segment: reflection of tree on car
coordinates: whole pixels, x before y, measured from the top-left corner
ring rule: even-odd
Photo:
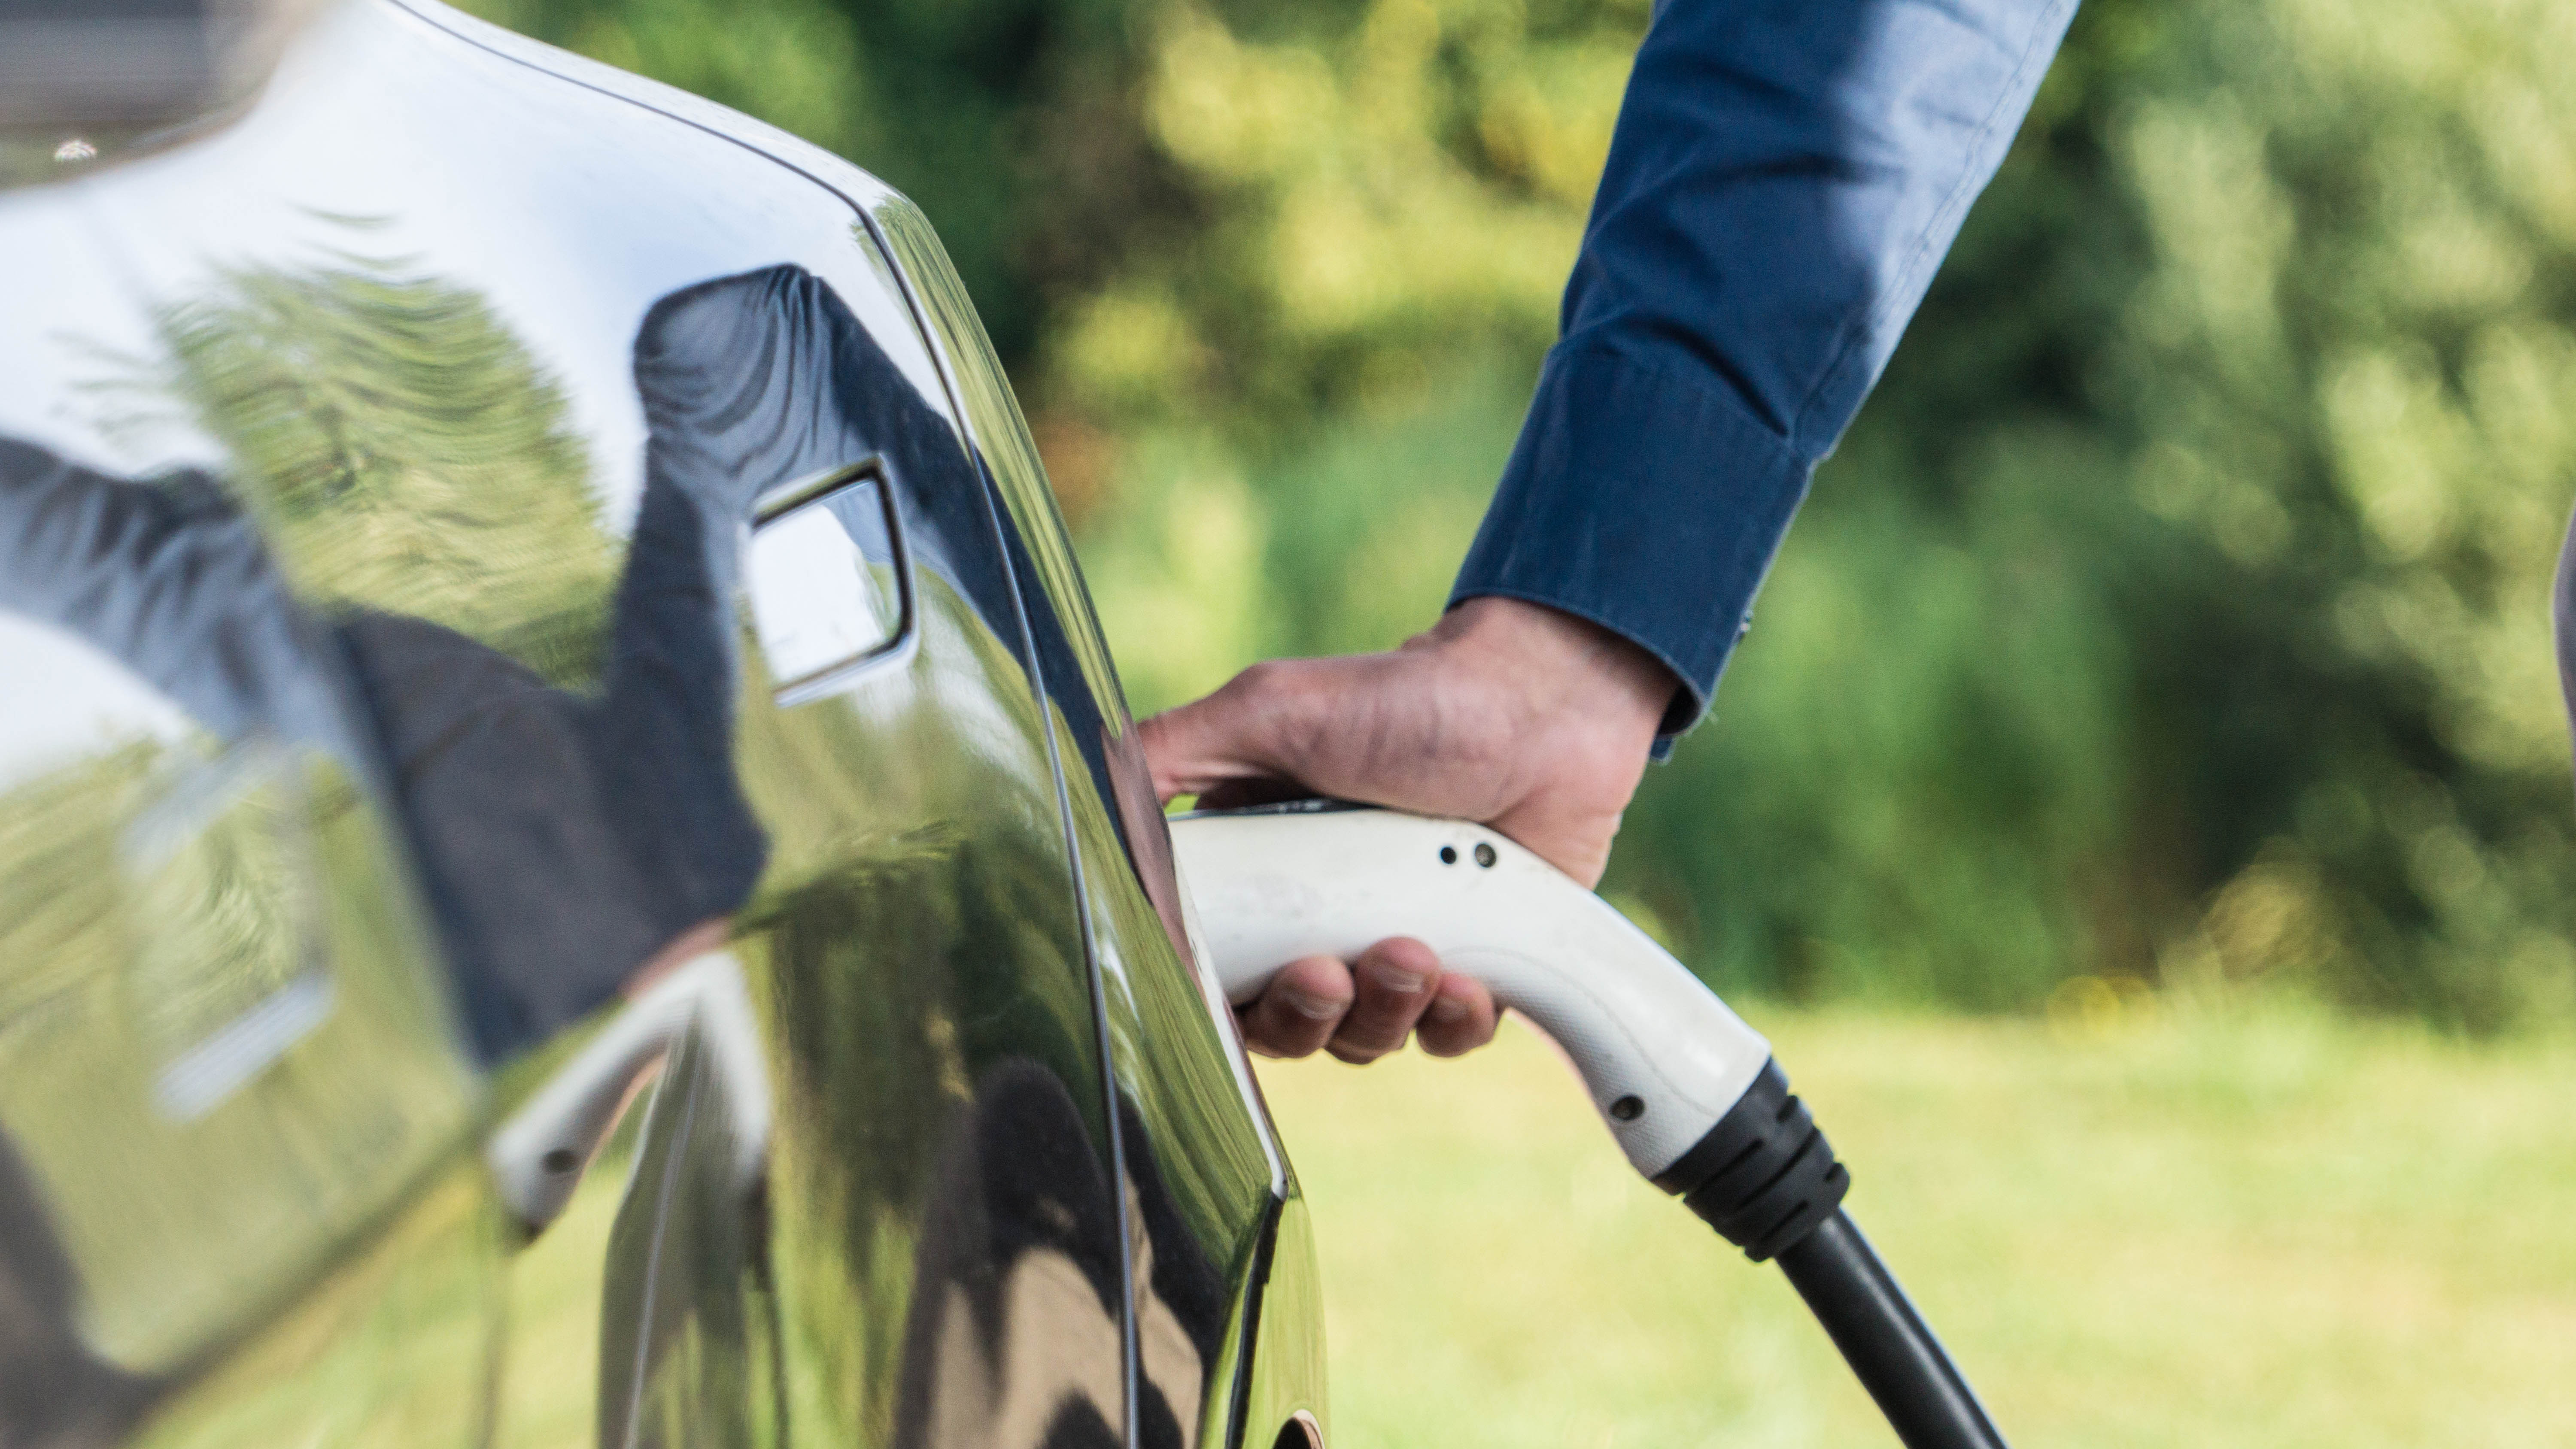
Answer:
[[[596,527],[576,456],[552,429],[561,401],[468,295],[355,273],[232,277],[228,296],[173,312],[174,387],[242,460],[251,510],[282,542],[276,556],[229,486],[200,471],[141,481],[111,477],[18,442],[0,448],[0,606],[87,639],[174,701],[221,746],[304,750],[381,789],[418,860],[473,1045],[493,1064],[571,1024],[659,961],[721,941],[725,921],[750,904],[770,850],[735,767],[740,691],[763,683],[733,618],[743,527],[762,492],[865,454],[887,458],[920,520],[915,565],[1006,639],[1018,631],[1005,574],[947,560],[941,540],[992,535],[973,460],[826,286],[783,266],[688,288],[652,308],[636,342],[636,381],[649,429],[644,486],[624,569],[612,586],[592,573]],[[1011,903],[1065,893],[1062,866],[968,831],[912,849],[921,869],[783,880],[747,917],[769,969],[773,1032],[829,1093],[803,1114],[839,1146],[788,1169],[849,1175],[840,1257],[861,1266],[895,1246],[888,1287],[1047,1276],[1033,1248],[1099,1269],[1075,1275],[1114,1347],[1120,1302],[1115,1208],[1098,1150],[1089,1048],[1030,993],[1028,932]],[[1225,1310],[1218,1275],[1170,1208],[1139,1124],[1128,1133],[1164,1343],[1161,1426],[1188,1437]],[[1016,1335],[1070,1340],[1053,1321],[995,1322],[987,1312],[976,1344],[918,1332],[872,1352],[908,1435],[964,1406],[922,1399],[925,1386],[1010,1383],[1040,1366],[998,1351]],[[716,1284],[658,1300],[706,1350],[682,1369],[755,1360],[738,1340],[755,1327]],[[663,1348],[683,1332],[650,1316],[604,1324],[646,1392],[665,1393]],[[414,524],[454,483],[449,466],[493,474],[462,490],[474,551]],[[1024,1392],[1091,1403],[1089,1424],[1117,1422],[1119,1384],[1041,1374]],[[707,1201],[692,1230],[730,1242],[769,1231],[764,1208]],[[980,1182],[1053,1185],[997,1198],[952,1224],[960,1151]],[[952,1112],[926,1119],[904,1106],[924,1074],[960,1084]],[[886,1242],[885,1228],[922,1219],[924,1193],[937,1230],[915,1244]],[[910,952],[941,957],[945,969],[884,970]],[[437,561],[424,588],[401,555],[426,549]],[[1041,1079],[1053,1114],[1019,1109]],[[888,1031],[853,1033],[858,1013],[885,1016]],[[878,1060],[846,1061],[850,1040],[868,1039]],[[606,628],[584,625],[606,593]],[[524,493],[525,513],[490,506]]]
[[[45,659],[80,652],[46,634],[80,636],[147,682],[169,720],[77,762],[15,783],[0,800],[0,875],[12,898],[0,915],[12,1025],[43,1013],[52,1030],[11,1036],[8,1120],[45,1208],[8,1238],[11,1287],[46,1280],[48,1255],[62,1259],[61,1293],[12,1295],[10,1375],[47,1333],[73,1341],[72,1312],[88,1289],[77,1338],[155,1376],[189,1362],[251,1308],[334,1252],[454,1129],[467,1105],[414,972],[392,859],[359,797],[378,795],[371,731],[338,657],[376,616],[353,608],[332,625],[291,598],[252,521],[208,474],[187,471],[138,485],[79,469],[25,444],[0,444],[1,602]],[[178,365],[156,384],[193,407],[197,426],[222,437],[226,420],[203,405],[219,337],[299,362],[266,396],[301,397],[386,480],[399,390],[330,352],[401,331],[406,305],[457,318],[457,293],[425,284],[380,288],[365,308],[350,277],[238,277],[231,291],[165,319]],[[465,307],[443,353],[453,387],[486,387],[464,463],[546,455],[505,435],[526,414],[561,410],[550,393],[515,411],[498,404],[527,360],[485,314]],[[297,1035],[209,1078],[205,1050],[299,996],[331,1024],[297,1054],[302,1065],[253,1095],[286,1120],[259,1121],[230,1100]],[[262,282],[300,294],[300,349],[215,326],[184,342],[186,326],[247,302]],[[0,1415],[15,1443],[80,1403],[79,1379],[55,1375],[50,1398],[6,1395]],[[317,382],[369,401],[374,435],[333,418]],[[345,1068],[362,1070],[326,1097],[309,1092]],[[49,1248],[48,1217],[64,1231],[71,1258]],[[80,710],[79,701],[39,700],[36,714]],[[542,487],[530,490],[530,519],[545,517]]]
[[[722,673],[703,674],[698,700],[671,661],[709,654],[707,639],[689,639],[690,611],[652,612],[656,583],[630,585],[603,697],[595,702],[549,685],[528,668],[463,634],[420,619],[361,609],[326,622],[289,594],[256,534],[202,473],[145,484],[111,479],[20,444],[0,444],[0,535],[10,548],[0,605],[79,634],[158,687],[224,745],[262,736],[339,758],[357,778],[386,777],[431,889],[471,1037],[490,1060],[560,1028],[605,999],[670,940],[742,903],[759,871],[760,839],[734,791],[720,717],[729,702]],[[632,577],[686,579],[696,563],[645,543],[631,561]],[[687,820],[686,835],[658,829],[665,815]]]
[[[611,589],[593,573],[604,548],[575,444],[559,430],[564,400],[469,292],[361,271],[234,275],[220,297],[171,309],[169,386],[242,462],[257,519],[281,533],[298,575],[288,580],[238,499],[202,471],[143,482],[114,479],[4,440],[9,607],[78,632],[164,690],[220,741],[266,734],[383,771],[428,878],[476,1042],[494,1059],[595,1007],[670,940],[743,904],[759,876],[763,845],[733,777],[730,730],[739,672],[732,599],[740,578],[735,542],[760,492],[854,455],[885,450],[935,463],[950,435],[879,354],[854,369],[833,348],[875,347],[810,275],[776,269],[674,293],[647,316],[636,345],[637,381],[649,431],[643,492],[624,570]],[[980,510],[971,477],[934,495]],[[836,369],[859,385],[813,390]]]
[[[328,274],[233,277],[228,295],[171,313],[174,393],[194,400],[207,431],[230,438],[290,550],[358,597],[291,588],[260,529],[224,485],[194,469],[143,482],[111,478],[25,444],[0,439],[0,608],[86,640],[172,702],[214,758],[172,773],[193,742],[146,743],[11,790],[0,817],[35,806],[58,827],[113,822],[140,790],[185,797],[250,760],[295,777],[302,757],[329,762],[332,778],[377,783],[414,850],[473,1046],[495,1063],[567,1026],[748,897],[764,852],[730,769],[728,627],[699,537],[667,485],[653,489],[604,649],[580,643],[586,562],[605,553],[570,445],[551,425],[563,404],[470,296],[434,285]],[[169,883],[179,910],[249,921],[252,929],[177,934],[163,918],[129,961],[92,960],[87,971],[136,978],[126,993],[141,1004],[213,992],[218,1019],[185,1023],[182,1038],[220,1032],[223,1012],[261,1007],[281,955],[291,975],[310,956],[327,994],[333,948],[290,904],[313,880],[241,877],[265,836],[300,837],[299,801],[258,801],[251,830],[230,781],[213,792],[233,805],[186,822],[218,843],[215,868]],[[56,1362],[91,1363],[72,1326],[78,1274],[35,1212],[2,1269],[18,1328],[0,1366],[72,1383]],[[430,607],[464,624],[536,620],[538,631],[500,634],[562,673],[594,668],[602,687],[578,694],[454,627],[367,604],[367,585],[427,578]],[[412,555],[461,515],[481,549],[424,571]],[[89,920],[115,920],[116,872],[91,872]],[[0,831],[25,849],[56,854],[87,831]],[[13,1393],[0,1412],[14,1444],[37,1423]],[[423,413],[445,419],[425,434],[448,445],[416,459]],[[466,473],[462,499],[404,497],[460,482],[441,467]],[[222,1273],[227,1247],[210,1242],[208,1270]],[[113,933],[81,940],[113,957]],[[65,971],[58,949],[28,956]]]
[[[985,1444],[995,1449],[1068,1449],[1121,1442],[1112,1425],[1121,1390],[1115,1335],[1067,1335],[1055,1329],[1066,1315],[1107,1317],[1117,1303],[1116,1202],[1096,1163],[1079,1150],[1079,1113],[1058,1078],[1028,1062],[1004,1060],[976,1084],[974,1108],[955,1119],[943,1146],[910,1309],[895,1449]],[[1216,1359],[1225,1316],[1226,1283],[1184,1224],[1148,1150],[1131,1162],[1127,1188],[1141,1215],[1138,1319],[1141,1445],[1169,1449],[1196,1442],[1206,1367]],[[1119,1106],[1128,1142],[1148,1141],[1141,1117],[1123,1098]]]

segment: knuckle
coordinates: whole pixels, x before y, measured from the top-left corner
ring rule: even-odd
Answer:
[[[1235,675],[1219,692],[1244,703],[1255,703],[1282,694],[1289,672],[1288,661],[1262,660],[1249,665]]]

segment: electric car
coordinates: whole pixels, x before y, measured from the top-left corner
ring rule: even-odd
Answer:
[[[1223,1446],[1321,1443],[1320,1319],[1306,1215],[1176,888],[1164,820],[1035,449],[969,302],[921,213],[867,173],[744,117],[415,0],[245,6],[224,0],[0,1],[0,1446],[298,1449],[302,1446]]]

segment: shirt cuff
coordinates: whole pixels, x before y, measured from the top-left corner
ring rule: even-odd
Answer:
[[[1658,757],[1704,714],[1734,646],[1748,626],[1751,604],[1811,478],[1812,468],[1694,366],[1634,357],[1599,339],[1563,342],[1548,355],[1529,414],[1451,595],[1450,606],[1479,595],[1516,597],[1578,615],[1630,639],[1672,669],[1684,686],[1659,726]]]

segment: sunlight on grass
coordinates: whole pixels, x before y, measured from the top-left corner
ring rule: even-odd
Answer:
[[[2166,1011],[2096,1027],[1764,1011],[1755,1018],[1855,1175],[1851,1205],[2018,1443],[2103,1445],[2528,1445],[2576,1443],[2576,1122],[2565,1109],[2576,1057],[2566,1046],[2459,1047],[2410,1029],[2372,1028],[2286,1009],[2224,1015]],[[1342,1446],[1879,1446],[1895,1442],[1774,1268],[1753,1266],[1629,1170],[1543,1038],[1515,1023],[1492,1051],[1452,1064],[1409,1054],[1360,1072],[1329,1062],[1263,1063],[1261,1078],[1314,1208],[1327,1299],[1336,1443]]]

